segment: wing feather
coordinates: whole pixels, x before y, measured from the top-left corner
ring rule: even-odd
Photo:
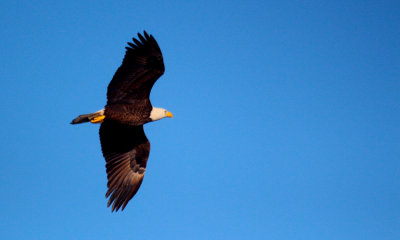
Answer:
[[[125,56],[121,65],[116,72],[108,87],[107,94],[107,105],[119,103],[134,103],[136,100],[149,98],[151,89],[156,81],[164,72],[165,68],[161,51],[154,37],[144,32],[144,36],[138,33],[138,39],[134,38],[132,43],[127,44]]]
[[[145,135],[143,130],[143,126],[133,126],[121,124],[117,122],[109,120],[105,120],[100,127],[100,137],[103,155],[106,161],[106,167],[108,182],[107,184],[108,190],[105,197],[109,197],[108,206],[112,206],[112,211],[123,210],[130,200],[137,192],[143,180],[150,149],[150,144]]]

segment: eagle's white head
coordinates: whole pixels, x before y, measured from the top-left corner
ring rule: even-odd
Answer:
[[[161,108],[153,107],[151,112],[150,114],[150,118],[152,121],[156,121],[166,117],[168,117],[172,118],[173,116],[173,114],[165,109]]]

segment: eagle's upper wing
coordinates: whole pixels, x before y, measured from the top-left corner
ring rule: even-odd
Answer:
[[[131,198],[136,194],[143,180],[150,149],[150,144],[143,130],[143,126],[132,126],[121,124],[117,122],[109,120],[105,120],[101,125],[100,130],[100,138],[103,155],[106,161],[106,165],[108,181],[108,190],[105,197],[109,197],[108,206],[112,205],[112,211],[123,210]]]
[[[156,81],[164,72],[164,65],[161,51],[156,41],[152,35],[149,36],[144,30],[144,37],[138,32],[138,39],[133,38],[133,43],[128,43],[129,47],[126,47],[126,53],[121,66],[119,67],[109,85],[107,93],[107,105],[120,102],[127,103],[133,103],[137,99],[149,98],[150,92],[152,87]]]

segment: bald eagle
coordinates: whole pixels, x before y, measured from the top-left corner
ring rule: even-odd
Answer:
[[[172,113],[162,108],[153,107],[149,98],[150,92],[157,79],[163,74],[165,70],[161,51],[156,41],[152,35],[148,35],[145,30],[143,36],[138,32],[138,39],[134,38],[132,43],[128,41],[125,55],[122,64],[117,70],[108,86],[107,93],[107,103],[104,109],[93,113],[81,115],[72,120],[71,124],[76,124],[88,122],[95,123],[101,123],[99,132],[101,144],[102,152],[106,162],[106,169],[108,181],[107,184],[108,190],[105,197],[109,199],[107,207],[112,204],[112,211],[123,210],[138,190],[143,180],[150,149],[150,144],[143,130],[143,125],[149,122],[155,121],[167,117],[173,117]]]

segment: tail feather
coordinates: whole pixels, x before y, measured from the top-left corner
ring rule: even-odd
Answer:
[[[93,113],[80,115],[71,121],[71,124],[78,124],[82,123],[89,122],[95,118],[104,115],[104,109],[98,111]]]

